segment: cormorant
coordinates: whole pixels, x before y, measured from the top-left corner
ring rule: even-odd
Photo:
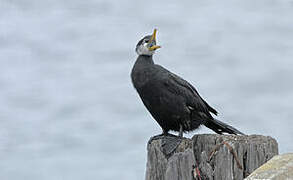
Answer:
[[[225,133],[234,134],[244,134],[231,126],[224,123],[214,118],[211,114],[217,115],[217,111],[213,108],[203,99],[192,85],[185,80],[161,66],[157,64],[155,64],[152,57],[155,52],[160,46],[156,45],[156,30],[155,28],[153,34],[144,37],[138,42],[135,49],[138,56],[131,73],[132,82],[141,99],[148,110],[161,127],[163,131],[163,135],[167,135],[170,130],[179,132],[179,137],[183,137],[183,132],[188,132],[197,129],[200,125],[204,125],[219,134]]]

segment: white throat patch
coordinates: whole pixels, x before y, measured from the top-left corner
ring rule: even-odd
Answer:
[[[147,43],[145,43],[139,46],[138,47],[136,50],[137,54],[140,55],[149,55],[149,56],[154,54],[155,51],[150,51],[147,46]]]

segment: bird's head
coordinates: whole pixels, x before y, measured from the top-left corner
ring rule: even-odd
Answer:
[[[136,46],[136,51],[138,55],[145,55],[150,56],[154,54],[156,49],[160,48],[161,46],[156,45],[156,34],[157,30],[155,28],[154,31],[152,35],[145,36],[145,37],[140,40]]]

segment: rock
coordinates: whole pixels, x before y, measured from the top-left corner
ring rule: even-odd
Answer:
[[[163,137],[151,139],[148,145],[148,152],[146,174],[146,180],[193,180],[198,169],[199,169],[202,179],[218,180],[243,179],[249,175],[253,171],[273,157],[273,156],[278,154],[278,144],[272,137],[257,135],[244,136],[228,135],[206,134],[196,135],[191,139],[174,137]]]
[[[278,153],[278,146],[276,141],[272,138],[267,136],[255,135],[246,136],[226,135],[211,134],[207,135],[196,135],[192,138],[193,142],[193,147],[196,160],[200,160],[200,156],[202,152],[207,152],[208,158],[205,163],[210,165],[213,169],[213,179],[218,180],[237,179],[242,179],[246,177],[258,167],[266,162]]]
[[[166,139],[163,138],[150,141],[147,148],[148,150],[148,156],[146,174],[146,180],[170,180],[187,179],[191,179],[192,166],[194,163],[194,157],[192,149],[192,143],[191,139],[183,138],[185,139],[180,139],[180,144],[176,147],[174,152],[170,152],[173,154],[163,154],[168,150],[164,150],[164,147]],[[169,141],[169,136],[167,140]],[[179,139],[176,137],[177,141]]]
[[[273,180],[288,180],[293,179],[293,153],[289,153],[287,154],[279,155],[275,156],[270,160],[266,163],[262,165],[262,166],[258,168],[245,179],[248,180],[260,179]]]

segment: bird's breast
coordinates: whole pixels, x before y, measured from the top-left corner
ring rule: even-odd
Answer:
[[[132,82],[135,88],[137,89],[142,88],[142,87],[147,85],[150,81],[154,79],[154,72],[151,67],[140,68],[136,68],[134,67],[132,72],[131,74]]]

